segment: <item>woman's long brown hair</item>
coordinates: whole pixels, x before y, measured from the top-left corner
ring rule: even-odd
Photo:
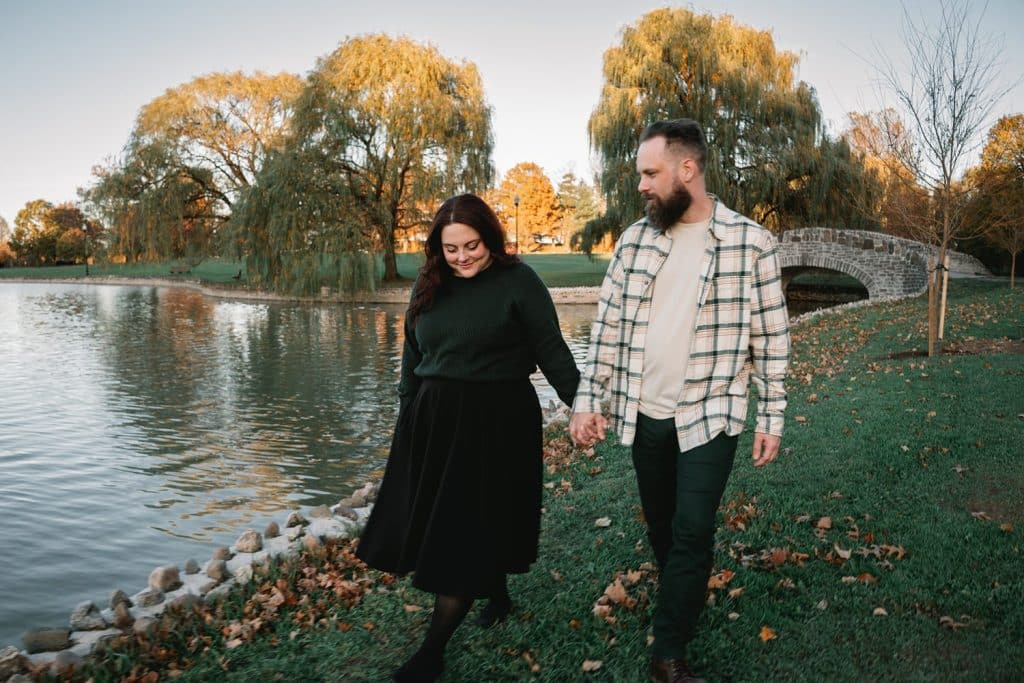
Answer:
[[[418,284],[407,312],[411,327],[420,313],[430,308],[443,284],[450,278],[455,277],[445,259],[441,242],[441,234],[444,227],[457,223],[467,225],[478,232],[492,259],[491,267],[507,267],[520,261],[518,256],[505,252],[505,232],[496,214],[486,202],[474,194],[463,194],[446,199],[434,216],[425,246],[425,262],[420,270]]]

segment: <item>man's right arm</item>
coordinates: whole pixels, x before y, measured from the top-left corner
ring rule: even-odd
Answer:
[[[597,315],[591,329],[589,350],[573,405],[573,416],[570,422],[570,434],[577,443],[588,445],[594,441],[603,439],[608,420],[601,414],[603,401],[617,358],[616,348],[618,343],[622,306],[622,292],[625,274],[621,255],[622,241],[616,247],[602,283],[598,304]]]

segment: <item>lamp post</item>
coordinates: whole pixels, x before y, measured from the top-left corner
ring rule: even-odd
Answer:
[[[85,263],[85,275],[89,277],[89,234],[88,223],[83,223],[82,228],[83,232],[85,236],[85,255],[84,259]]]
[[[515,209],[515,245],[516,253],[519,254],[518,231],[518,214],[519,198],[518,194],[515,195],[513,200]]]

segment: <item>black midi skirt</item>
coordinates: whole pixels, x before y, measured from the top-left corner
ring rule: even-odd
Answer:
[[[475,598],[488,596],[504,574],[526,572],[537,557],[542,489],[542,418],[538,398],[531,382],[527,379],[480,383],[425,378],[412,402],[400,412],[382,484],[356,554],[371,567],[397,574],[413,573],[413,585],[429,592]]]

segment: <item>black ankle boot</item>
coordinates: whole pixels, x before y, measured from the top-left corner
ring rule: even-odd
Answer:
[[[440,677],[444,669],[443,656],[437,656],[430,654],[425,654],[421,651],[417,651],[414,655],[399,668],[392,673],[392,679],[399,683],[432,683]]]
[[[511,612],[513,606],[511,600],[506,599],[502,600],[490,599],[480,613],[474,620],[475,624],[483,628],[490,628],[506,619]]]

